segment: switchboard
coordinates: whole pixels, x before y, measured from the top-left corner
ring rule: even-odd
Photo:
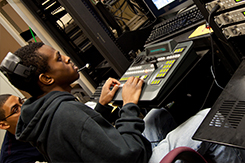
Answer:
[[[146,47],[144,51],[140,54],[138,56],[129,68],[120,79],[121,85],[125,83],[130,76],[133,76],[141,78],[144,80],[144,84],[141,96],[139,100],[139,105],[156,106],[160,106],[164,99],[171,90],[175,87],[177,82],[183,77],[190,66],[198,57],[192,49],[193,43],[192,41],[178,43],[172,39],[167,41],[152,45]],[[113,99],[114,103],[118,103],[122,102],[122,95],[121,97],[122,90],[121,86]]]

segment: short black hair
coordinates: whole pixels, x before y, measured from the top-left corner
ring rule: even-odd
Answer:
[[[32,96],[36,97],[42,94],[43,92],[39,85],[38,86],[39,75],[48,71],[50,68],[48,65],[47,57],[45,57],[38,52],[38,49],[42,47],[45,44],[41,42],[34,42],[20,48],[16,51],[13,53],[17,56],[22,60],[22,65],[27,66],[27,67],[32,66],[36,68],[36,71],[33,73],[27,78],[25,78],[19,75],[5,71],[1,70],[9,80],[15,87],[19,89],[27,92]]]
[[[3,106],[10,96],[13,96],[10,94],[4,94],[0,95],[0,120],[5,118],[5,109],[4,111]]]

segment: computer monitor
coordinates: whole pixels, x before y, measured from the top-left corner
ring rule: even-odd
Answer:
[[[179,11],[179,10],[189,6],[190,5],[194,4],[195,3],[191,0],[143,0],[146,5],[151,13],[152,13],[155,18],[157,18],[164,15]]]

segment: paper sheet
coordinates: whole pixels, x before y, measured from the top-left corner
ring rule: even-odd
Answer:
[[[210,26],[210,30],[209,28],[206,28],[206,24],[204,24],[200,26],[187,38],[191,38],[203,35],[208,34],[213,32],[213,31]]]

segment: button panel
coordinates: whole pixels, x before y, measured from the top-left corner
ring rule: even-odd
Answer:
[[[157,79],[160,78],[164,78],[165,76],[172,66],[174,64],[175,60],[170,60],[168,61],[164,64],[162,68],[159,72],[156,77]]]

